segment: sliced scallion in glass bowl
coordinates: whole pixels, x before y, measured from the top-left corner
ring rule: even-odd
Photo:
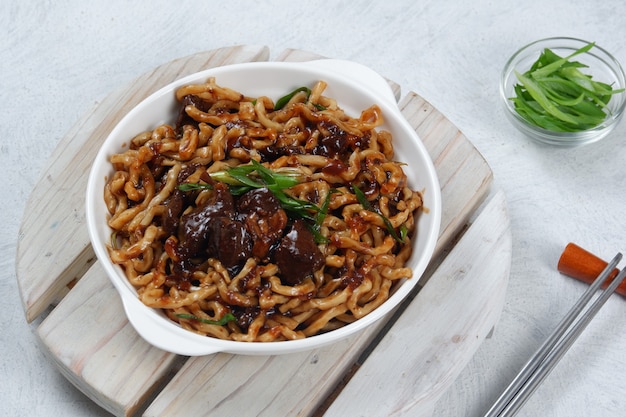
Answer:
[[[606,136],[615,126],[620,119],[626,104],[625,81],[624,72],[616,59],[594,43],[572,38],[551,38],[535,42],[521,49],[508,61],[502,74],[500,90],[506,113],[509,118],[518,129],[534,139],[546,143],[558,145],[576,145],[593,142]]]

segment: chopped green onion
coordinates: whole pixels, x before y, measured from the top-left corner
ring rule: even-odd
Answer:
[[[236,321],[236,317],[231,313],[227,313],[219,320],[212,320],[200,318],[196,316],[189,314],[176,314],[176,316],[183,319],[187,319],[197,321],[202,323],[214,325],[223,326],[232,321]]]
[[[405,232],[401,232],[400,237],[394,228],[390,220],[379,211],[370,204],[365,195],[355,184],[352,187],[358,202],[362,205],[364,209],[370,211],[379,215],[383,221],[385,225],[387,230],[394,239],[399,243],[404,243],[407,232],[405,226]]]
[[[235,185],[249,187],[250,189],[255,188],[259,188],[263,186],[263,184],[247,176],[256,169],[253,165],[243,165],[238,167],[227,169],[226,174],[234,181],[231,185]]]
[[[310,228],[310,229],[314,236],[316,243],[328,243],[328,239],[321,234],[321,226],[327,214],[332,194],[341,193],[338,189],[331,189],[327,195],[324,201],[318,211],[315,217],[315,222]]]
[[[400,238],[401,242],[404,242],[408,234],[408,229],[405,224],[402,224],[400,227]]]
[[[271,170],[267,168],[263,165],[255,160],[251,160],[251,165],[258,173],[266,184],[274,184],[281,189],[293,187],[299,183],[299,180],[293,176],[289,175],[285,175]]]
[[[566,113],[560,110],[559,106],[555,105],[552,101],[547,98],[541,85],[531,78],[521,74],[516,71],[515,74],[526,90],[530,95],[547,113],[560,120],[574,125],[578,123],[578,121]]]
[[[302,92],[306,92],[307,100],[311,93],[311,90],[307,87],[302,86],[294,90],[290,93],[278,99],[275,104],[274,109],[275,110],[279,110],[283,108],[297,93]]]
[[[575,56],[588,52],[596,43],[589,43],[565,57],[561,57],[549,49],[544,50],[528,71],[524,73],[515,72],[519,83],[514,86],[515,97],[510,98],[518,114],[532,124],[551,131],[572,132],[590,129],[602,123],[610,112],[607,105],[613,95],[624,91],[624,89],[614,89],[608,84],[593,80],[591,76],[583,73],[580,69],[588,67],[579,61],[570,61]]]
[[[278,99],[275,104],[274,110],[279,110],[285,107],[292,98],[297,94],[301,92],[305,92],[307,100],[310,96],[311,90],[307,87],[302,86],[294,90],[290,93]],[[326,109],[326,107],[316,103],[311,103],[316,109],[321,111]]]
[[[183,183],[178,185],[178,189],[181,191],[185,192],[198,190],[205,189],[212,189],[212,187],[210,184],[192,183]]]
[[[111,238],[110,243],[112,248],[116,250],[119,249],[118,244],[118,238],[117,231],[115,231],[111,233]]]
[[[300,218],[304,218],[314,223],[315,220],[310,213],[317,212],[319,209],[316,205],[304,200],[300,200],[287,195],[283,190],[297,185],[300,181],[299,176],[292,174],[285,174],[273,171],[267,168],[255,160],[251,160],[251,164],[234,167],[223,171],[214,172],[210,174],[212,179],[228,184],[230,192],[234,195],[241,195],[253,189],[266,188],[273,193],[284,209]],[[186,191],[209,187],[209,185],[188,183],[179,185],[179,189]]]
[[[548,49],[549,52],[545,53],[546,60],[540,61],[540,66],[532,71],[535,77],[546,76],[559,70],[564,66],[585,66],[578,62],[570,62],[569,59],[587,52],[596,44],[593,42],[580,48],[564,58],[559,57],[556,53]],[[541,60],[542,56],[538,59]]]
[[[274,183],[281,188],[288,188],[300,183],[299,174],[288,174],[272,171],[253,159],[249,165],[243,165],[226,170],[209,173],[212,179],[234,186],[240,186],[252,188],[262,188],[266,185],[248,176],[256,170],[263,180],[269,180],[270,183]]]

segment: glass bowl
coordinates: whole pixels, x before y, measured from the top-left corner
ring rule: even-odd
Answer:
[[[519,83],[515,72],[523,73],[527,71],[538,58],[542,51],[547,48],[563,58],[591,42],[574,38],[562,37],[555,37],[536,41],[525,46],[516,52],[507,62],[501,75],[500,84],[500,93],[506,116],[518,130],[535,140],[544,143],[561,146],[573,146],[595,142],[607,136],[617,125],[621,118],[626,106],[626,92],[619,93],[612,96],[608,104],[609,112],[604,122],[593,128],[577,132],[560,132],[548,130],[532,124],[519,115],[515,109],[511,98],[515,96],[514,86]],[[573,57],[571,61],[577,61],[589,66],[580,70],[584,73],[591,76],[593,80],[609,84],[615,89],[625,88],[626,78],[619,62],[609,53],[595,44],[588,52]]]

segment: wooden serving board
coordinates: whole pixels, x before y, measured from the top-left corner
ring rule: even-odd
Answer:
[[[30,197],[21,226],[17,254],[17,278],[27,320],[33,323],[45,351],[69,381],[113,415],[178,416],[281,416],[432,415],[433,406],[458,375],[496,323],[503,306],[511,261],[511,238],[505,199],[501,192],[489,192],[493,174],[481,155],[457,128],[426,101],[411,91],[401,98],[399,86],[391,82],[404,116],[419,134],[434,161],[442,188],[443,211],[441,232],[435,254],[419,289],[390,317],[349,338],[318,350],[278,356],[241,356],[222,353],[189,359],[156,349],[141,339],[126,319],[118,295],[95,257],[90,245],[85,225],[84,198],[89,168],[101,142],[123,115],[150,93],[176,79],[213,66],[270,59],[269,49],[262,46],[237,46],[200,53],[162,65],[102,100],[61,140]],[[275,60],[300,61],[320,58],[305,51],[285,50]]]

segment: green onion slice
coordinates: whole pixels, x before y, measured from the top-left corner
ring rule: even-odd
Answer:
[[[210,184],[194,183],[183,183],[178,185],[178,189],[181,191],[185,192],[198,190],[207,189],[212,189],[212,187]]]
[[[394,239],[399,243],[404,243],[407,232],[406,227],[404,225],[404,231],[401,230],[401,234],[398,235],[390,220],[379,211],[370,204],[365,195],[356,185],[352,185],[353,190],[358,201],[362,205],[364,209],[370,211],[379,215],[383,221],[385,225],[387,230]]]
[[[298,93],[301,92],[306,92],[307,100],[311,93],[311,90],[307,87],[302,86],[304,87],[301,87],[297,88],[288,94],[278,99],[275,104],[274,109],[275,110],[279,110],[286,106],[289,101]]]
[[[288,94],[278,99],[275,104],[274,110],[279,110],[285,107],[292,98],[297,94],[301,92],[305,92],[307,100],[310,97],[311,91],[308,87],[305,86],[297,88]],[[323,111],[321,110],[326,110],[326,107],[316,103],[312,103],[314,107],[318,110]]]

